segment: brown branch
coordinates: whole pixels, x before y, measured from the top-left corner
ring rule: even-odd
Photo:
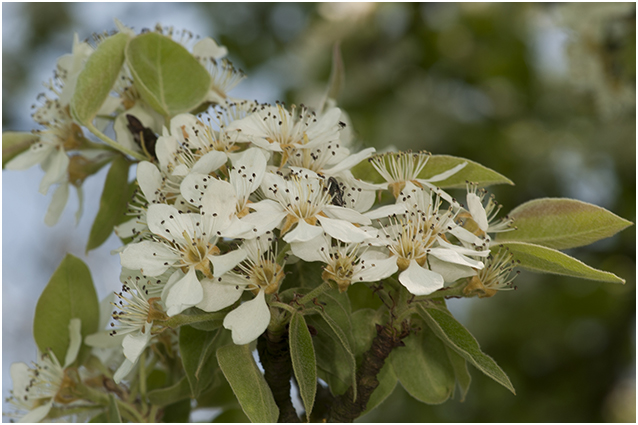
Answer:
[[[402,339],[409,335],[409,329],[407,322],[403,322],[401,331],[396,330],[390,323],[383,326],[376,324],[377,335],[373,340],[371,347],[368,351],[364,353],[362,362],[356,374],[357,397],[354,401],[354,391],[351,385],[345,393],[335,398],[332,408],[328,413],[327,422],[351,422],[365,411],[368,402],[373,391],[378,387],[379,383],[377,376],[389,355],[394,348],[404,346]]]
[[[278,422],[301,422],[292,403],[290,392],[291,388],[292,364],[289,351],[288,336],[288,331],[284,329],[280,332],[275,332],[268,330],[261,336],[259,337],[257,347],[260,360],[265,372],[264,376],[273,394],[274,399],[279,409],[279,415]]]

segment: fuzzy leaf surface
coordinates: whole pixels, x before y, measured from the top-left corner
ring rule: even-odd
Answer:
[[[536,272],[554,274],[579,278],[603,282],[624,284],[625,280],[609,272],[603,271],[593,268],[574,258],[566,254],[551,248],[524,242],[503,242],[496,247],[492,247],[492,249],[504,247],[508,249],[516,260],[520,261],[519,266],[524,269]]]
[[[530,201],[519,206],[510,212],[509,217],[513,218],[517,230],[498,234],[497,242],[510,241],[515,241],[532,243],[556,249],[565,249],[587,245],[597,241],[611,236],[631,225],[631,222],[620,217],[603,208],[587,203],[572,199],[556,198],[544,198]]]

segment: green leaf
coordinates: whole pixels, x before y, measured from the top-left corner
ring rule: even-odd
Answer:
[[[166,406],[191,397],[191,392],[190,385],[187,378],[185,376],[176,383],[169,387],[158,389],[148,392],[148,398],[151,404],[162,406]]]
[[[353,386],[355,400],[357,396],[356,391],[356,362],[352,345],[352,326],[349,314],[340,302],[328,294],[322,294],[318,300],[331,300],[325,304],[323,309],[317,308],[316,310],[324,321],[316,321],[310,322],[320,331],[320,335],[325,334],[334,342],[336,342],[343,355],[342,359],[338,359],[334,350],[328,355],[334,357],[341,373],[337,373],[337,377],[345,383]],[[329,363],[332,367],[324,368],[324,370],[331,374],[337,371],[334,367],[335,363],[331,361]],[[328,382],[330,389],[334,391],[334,382],[329,378]],[[349,301],[346,295],[345,297],[338,297],[342,301]],[[342,380],[347,376],[351,378],[346,381]],[[316,344],[323,338],[316,339]],[[322,349],[322,355],[326,353]],[[328,327],[323,326],[324,322]],[[347,372],[346,376],[343,372]]]
[[[503,242],[491,249],[507,248],[512,254],[515,260],[521,261],[519,266],[524,269],[536,272],[554,274],[604,282],[625,284],[625,280],[611,273],[595,269],[568,255],[554,249],[537,245],[521,242]]]
[[[29,149],[32,144],[39,140],[39,136],[33,133],[11,132],[7,131],[2,133],[2,167],[4,168],[9,161],[21,153]]]
[[[446,155],[432,155],[427,164],[419,175],[419,178],[428,178],[446,171],[459,164],[466,162],[466,166],[455,174],[447,179],[433,184],[442,188],[466,188],[466,181],[477,183],[482,187],[497,184],[506,184],[513,185],[512,181],[506,177],[482,165],[467,159]]]
[[[122,419],[116,401],[115,397],[111,392],[109,395],[109,402],[108,409],[106,413],[106,422],[111,423],[122,423]]]
[[[218,367],[215,355],[215,344],[220,338],[221,332],[217,331],[209,332],[198,330],[190,326],[182,326],[180,329],[179,340],[179,344],[183,367],[190,385],[193,398],[199,397],[200,394],[209,388],[213,381],[215,371]]]
[[[128,183],[128,174],[130,163],[124,156],[119,155],[114,160],[106,177],[103,191],[101,196],[99,210],[93,223],[90,233],[86,248],[87,252],[100,246],[106,241],[113,231],[114,226],[122,222],[127,218],[125,214],[127,210],[128,204],[132,196],[131,187]]]
[[[83,339],[88,335],[98,331],[99,317],[99,303],[89,270],[82,260],[72,255],[67,254],[52,276],[40,297],[36,306],[33,331],[35,341],[41,353],[50,348],[60,363],[64,364],[67,350],[70,342],[69,323],[73,318],[79,318],[81,322],[81,334]],[[89,352],[88,348],[83,344],[78,358],[81,365],[82,360]]]
[[[482,352],[477,341],[466,328],[461,325],[452,315],[438,309],[428,308],[419,303],[417,310],[419,315],[438,338],[485,374],[508,389],[515,394],[515,391],[509,379],[505,373],[496,363],[493,359]],[[447,357],[444,351],[442,355]]]
[[[185,423],[189,421],[190,414],[191,410],[191,401],[188,399],[186,399],[169,405],[164,408],[164,413],[162,417],[162,422],[167,423]]]
[[[206,98],[211,86],[211,77],[207,70],[180,44],[165,36],[154,32],[150,32],[136,37],[129,42],[126,48],[126,59],[134,79],[135,85],[144,100],[154,109],[165,117],[171,117],[183,112],[187,112],[196,107]]]
[[[224,411],[219,415],[212,420],[213,423],[246,423],[250,421],[250,420],[241,409],[237,408],[238,409],[229,409]]]
[[[445,346],[441,340],[435,336],[431,330],[424,326],[420,331],[404,339],[405,347],[400,347],[392,351],[389,360],[398,379],[409,394],[421,402],[429,404],[441,404],[451,397],[455,386],[455,377],[453,368],[447,356]]]
[[[482,165],[467,159],[446,155],[432,155],[423,169],[417,177],[421,179],[426,179],[449,170],[458,165],[463,163],[467,163],[464,168],[459,171],[452,176],[444,180],[431,183],[436,186],[444,189],[457,188],[465,188],[467,181],[474,182],[483,187],[496,184],[508,184],[513,185],[512,181],[506,177]],[[358,178],[376,183],[384,182],[384,180],[374,168],[369,161],[363,161],[351,169],[354,176]]]
[[[315,399],[317,384],[317,370],[315,354],[312,338],[304,318],[301,314],[293,314],[289,327],[289,336],[290,354],[295,377],[299,386],[299,390],[306,412],[307,417],[311,414]]]
[[[612,236],[632,224],[632,223],[600,207],[573,199],[555,198],[545,198],[534,200],[523,204],[514,209],[509,215],[513,219],[517,230],[498,234],[498,242],[509,241],[529,242],[556,249],[565,249],[587,245],[599,240]]]
[[[446,351],[451,364],[454,370],[456,378],[456,381],[459,386],[461,391],[461,395],[460,400],[462,403],[464,401],[470,386],[471,382],[471,376],[468,369],[467,365],[467,361],[453,350],[446,346]]]
[[[243,345],[237,345],[232,344],[217,349],[217,358],[221,369],[233,390],[243,410],[252,422],[276,422],[279,415],[279,410],[275,402],[271,391],[265,379],[255,363],[249,344]]]
[[[74,93],[70,104],[72,116],[80,123],[86,125],[92,121],[108,96],[118,76],[124,61],[124,50],[129,38],[125,33],[119,33],[103,40],[89,57],[84,68],[79,75]]]

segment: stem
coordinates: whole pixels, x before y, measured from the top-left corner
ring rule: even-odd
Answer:
[[[283,325],[277,329],[267,329],[265,333],[259,337],[257,345],[260,361],[265,371],[264,376],[273,394],[274,399],[279,409],[279,415],[278,422],[300,422],[290,396],[292,371],[292,363],[290,357],[288,341],[288,332]]]
[[[141,154],[125,147],[115,141],[111,139],[105,135],[99,130],[90,122],[84,124],[92,133],[106,143],[111,147],[121,152],[131,156],[135,158],[140,161],[148,160],[148,158]]]
[[[378,387],[379,383],[377,376],[383,366],[385,361],[393,349],[404,345],[402,339],[409,335],[408,323],[404,321],[400,332],[389,323],[383,326],[376,324],[377,335],[372,342],[370,349],[364,353],[362,362],[356,374],[357,399],[354,399],[354,389],[351,385],[345,393],[335,398],[332,408],[328,413],[327,422],[351,422],[365,411],[368,402],[373,391]]]
[[[328,290],[331,289],[329,282],[324,281],[322,284],[315,288],[307,294],[297,300],[297,304],[302,304],[304,305],[310,302],[314,299]]]

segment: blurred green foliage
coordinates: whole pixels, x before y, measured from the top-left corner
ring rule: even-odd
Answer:
[[[635,5],[597,10],[598,5],[502,4],[409,4],[213,3],[196,5],[210,26],[210,33],[230,49],[230,58],[251,77],[259,75],[282,91],[279,100],[316,106],[323,95],[330,70],[334,42],[340,42],[346,73],[345,87],[337,103],[349,113],[358,142],[381,149],[422,150],[470,158],[509,177],[517,186],[492,188],[505,213],[523,202],[540,197],[571,197],[599,205],[635,222],[635,137]],[[483,347],[509,375],[517,391],[516,397],[472,369],[473,381],[465,403],[454,400],[439,406],[422,405],[398,387],[388,400],[360,420],[372,422],[564,422],[635,421],[635,226],[612,238],[569,253],[594,267],[612,272],[628,280],[622,287],[551,276],[524,273],[516,280],[519,290],[480,300],[458,300],[469,309],[461,318]],[[40,4],[22,8],[28,37],[20,54],[3,52],[3,127],[14,128],[7,108],[22,89],[33,56],[46,47],[39,44],[58,40],[52,34],[62,32],[69,41],[74,28],[73,4]],[[150,28],[161,18],[148,15]]]

